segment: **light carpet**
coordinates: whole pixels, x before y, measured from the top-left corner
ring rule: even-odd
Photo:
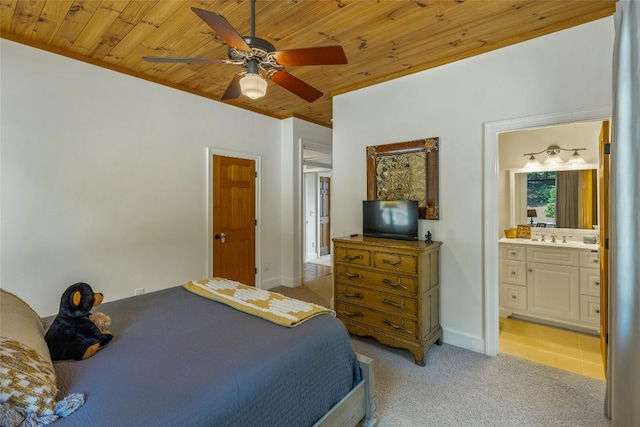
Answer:
[[[610,422],[603,414],[605,382],[502,354],[492,357],[451,345],[433,346],[427,353],[425,368],[414,364],[413,357],[408,351],[385,346],[370,338],[351,336],[356,351],[375,360],[378,426],[383,427],[428,427],[432,426],[453,427],[518,427],[522,426],[549,427],[591,427],[610,426]],[[330,299],[332,290],[332,275],[305,284],[298,288],[285,288],[282,293],[295,298],[310,297],[318,301]]]

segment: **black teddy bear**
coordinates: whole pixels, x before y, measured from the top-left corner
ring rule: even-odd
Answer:
[[[99,293],[94,293],[90,285],[81,282],[69,286],[61,297],[60,308],[58,313],[45,336],[52,360],[65,360],[69,359],[82,360],[89,358],[112,340],[113,335],[108,333],[104,334],[99,329],[89,318],[90,312],[92,308],[99,305],[103,300],[103,295]]]

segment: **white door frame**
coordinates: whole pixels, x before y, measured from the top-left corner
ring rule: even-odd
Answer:
[[[578,111],[537,116],[484,123],[484,228],[483,232],[484,248],[484,328],[485,355],[496,356],[499,351],[499,290],[498,241],[500,234],[498,230],[498,194],[499,172],[498,145],[498,135],[504,132],[580,122],[598,120],[609,120],[612,113],[612,105]]]
[[[307,213],[305,209],[306,199],[306,188],[304,174],[305,176],[304,168],[305,164],[313,166],[322,167],[333,166],[304,160],[304,149],[308,148],[314,151],[327,154],[332,154],[332,146],[320,143],[304,138],[299,138],[298,141],[300,172],[299,176],[300,184],[300,193],[299,197],[300,203],[301,231],[300,239],[302,254],[301,260],[302,262],[301,269],[307,261],[307,241],[308,237],[306,231],[306,225]],[[318,213],[319,199],[318,189],[319,181],[319,173],[318,171],[316,182],[316,252],[319,257],[319,250],[318,246],[319,240],[319,217]],[[330,177],[330,171],[326,174]]]
[[[213,219],[212,206],[212,191],[213,165],[212,156],[214,155],[253,160],[255,161],[256,169],[255,202],[257,224],[255,228],[255,265],[257,273],[255,279],[255,288],[262,288],[261,277],[261,258],[260,229],[261,223],[260,219],[261,215],[261,187],[260,183],[261,171],[261,156],[246,153],[223,150],[213,147],[208,147],[206,150],[207,179],[206,186],[206,216],[207,220],[206,229],[207,236],[206,241],[206,265],[207,277],[213,277],[212,255],[213,235],[212,223]]]

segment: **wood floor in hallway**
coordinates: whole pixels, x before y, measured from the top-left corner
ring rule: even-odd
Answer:
[[[304,268],[302,282],[304,283],[309,282],[318,278],[331,274],[331,267],[326,266],[317,264],[309,263],[305,263]]]

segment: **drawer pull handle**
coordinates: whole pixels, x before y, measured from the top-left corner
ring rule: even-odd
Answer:
[[[398,278],[398,283],[393,283],[391,280],[387,279],[383,279],[382,282],[383,283],[391,287],[395,288],[400,287],[404,289],[408,289],[407,287],[401,284],[401,280],[402,279]]]
[[[514,276],[516,275],[516,271],[511,271],[511,275]]]
[[[362,259],[364,257],[361,255],[351,256],[347,254],[348,255],[345,255],[343,259],[350,262],[358,259]]]
[[[349,312],[345,310],[343,310],[343,314],[350,317],[363,317],[363,313],[357,312]]]
[[[382,262],[388,264],[392,265],[397,271],[399,269],[398,265],[401,264],[402,260],[392,261],[387,259],[383,259]]]
[[[513,295],[510,297],[514,300],[515,300],[518,298],[514,295]]]
[[[405,302],[403,299],[401,304],[398,303],[387,299],[383,299],[382,303],[390,305],[400,310],[404,310],[405,308]]]
[[[594,263],[598,263],[600,261],[598,259],[594,259],[593,261]]]
[[[599,286],[599,282],[594,282],[595,287],[596,286]]]
[[[363,294],[361,293],[349,293],[345,290],[342,291],[343,295],[348,298],[358,298],[362,299],[363,298]]]
[[[406,328],[404,326],[404,322],[403,320],[401,325],[397,325],[390,321],[391,320],[384,319],[383,322],[388,325],[397,330],[405,330],[406,332]]]
[[[597,308],[595,311],[596,314],[599,314],[600,312],[599,308],[598,310]]]
[[[510,252],[511,255],[514,256],[517,254],[515,251]]]
[[[361,275],[359,274],[355,274],[349,273],[345,268],[345,274],[349,279],[356,278],[361,278]]]

